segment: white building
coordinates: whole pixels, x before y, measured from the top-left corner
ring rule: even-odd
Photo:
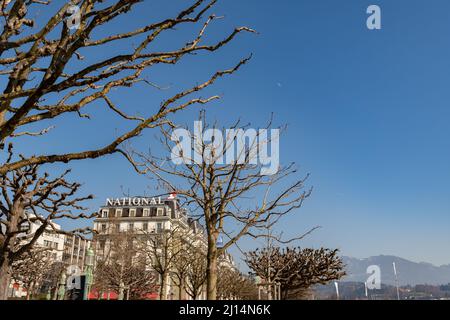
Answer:
[[[178,229],[187,231],[182,235],[191,243],[195,242],[195,246],[204,246],[206,250],[206,241],[205,233],[202,226],[195,221],[188,218],[186,210],[181,207],[178,200],[176,200],[174,196],[170,196],[164,199],[160,197],[146,198],[123,198],[107,199],[106,205],[100,208],[99,213],[99,217],[94,222],[94,228],[97,232],[94,245],[97,259],[101,259],[102,256],[106,256],[109,252],[109,247],[108,243],[111,239],[111,235],[123,232],[131,232],[137,234],[141,233],[157,235],[163,231]],[[177,287],[168,279],[167,287],[168,299],[177,298],[179,294]]]
[[[64,267],[76,265],[83,271],[85,262],[85,258],[87,250],[90,246],[90,240],[85,240],[75,236],[58,233],[59,230],[61,230],[61,226],[53,221],[36,241],[33,247],[36,248],[47,248],[51,259],[51,263],[55,263],[59,262],[64,263]],[[19,240],[24,244],[31,240],[37,231],[43,224],[39,221],[34,221],[23,226],[24,233],[19,235]],[[10,291],[14,297],[24,297],[26,294],[25,290],[17,283],[13,281],[10,285]]]

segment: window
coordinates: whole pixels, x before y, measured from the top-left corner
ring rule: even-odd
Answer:
[[[136,209],[130,209],[130,213],[129,216],[131,217],[135,217],[136,215]]]
[[[128,225],[128,229],[129,231],[133,231],[134,229],[134,224],[133,223],[129,223]]]
[[[157,216],[163,216],[164,214],[164,208],[157,208]]]
[[[148,223],[146,222],[144,223],[143,224],[143,230],[146,231],[148,230]]]
[[[145,217],[149,217],[150,215],[150,211],[147,207],[146,209],[143,209],[143,216]]]
[[[103,210],[102,211],[101,217],[104,218],[108,218],[108,214],[109,210],[105,209]]]
[[[160,233],[162,232],[163,228],[163,224],[161,223],[157,223],[157,232]]]
[[[115,232],[118,233],[120,232],[120,224],[115,224]]]
[[[116,217],[119,217],[117,218],[122,217],[122,209],[116,209]]]
[[[106,224],[101,224],[101,232],[104,232],[102,233],[106,232],[107,226]]]

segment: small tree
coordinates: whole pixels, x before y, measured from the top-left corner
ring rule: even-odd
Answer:
[[[314,285],[321,284],[326,284],[333,280],[337,280],[345,275],[343,260],[338,255],[338,250],[325,249],[325,248],[318,249],[286,248],[282,249],[278,247],[270,247],[259,250],[259,249],[246,253],[246,262],[250,269],[265,282],[271,285],[271,283],[281,283],[282,299],[295,299],[302,298],[307,291]]]
[[[256,283],[250,278],[242,274],[237,270],[223,265],[218,268],[218,287],[217,285],[218,298],[224,300],[232,299],[243,300],[256,300],[258,296]]]
[[[193,300],[197,300],[201,294],[204,288],[206,281],[207,269],[207,265],[206,254],[203,248],[193,248],[190,250],[189,261],[189,266],[187,270],[186,279],[186,290],[188,294]]]
[[[184,253],[185,247],[183,244],[187,232],[180,227],[175,227],[171,229],[163,229],[156,233],[151,233],[145,232],[139,236],[139,249],[143,254],[151,267],[159,276],[160,280],[159,284],[160,286],[160,300],[167,300],[167,287],[170,275],[176,266],[176,262],[180,255]]]
[[[172,282],[177,286],[178,290],[178,300],[184,300],[185,298],[184,292],[186,291],[186,279],[188,270],[192,261],[191,260],[190,252],[186,245],[186,250],[184,250],[174,259],[173,264],[174,269],[172,270],[171,275]]]
[[[12,279],[20,283],[23,288],[27,290],[26,299],[29,300],[41,287],[45,278],[51,270],[52,266],[51,252],[45,249],[34,249],[27,252],[12,264]]]
[[[110,235],[105,251],[97,253],[99,257],[95,271],[94,280],[95,278],[94,288],[101,293],[104,289],[108,291],[112,289],[119,294],[119,299],[141,299],[147,294],[151,293],[155,287],[156,283],[155,273],[148,267],[145,255],[140,249],[136,234],[129,232],[122,232]]]

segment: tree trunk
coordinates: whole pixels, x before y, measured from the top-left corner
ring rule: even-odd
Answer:
[[[180,279],[179,286],[179,300],[185,300],[184,282],[184,279]]]
[[[167,272],[163,272],[165,273],[161,274],[161,281],[160,296],[160,300],[167,300],[167,287],[166,289],[167,279],[168,273]]]
[[[217,300],[217,259],[218,261],[217,252],[217,247],[216,238],[212,235],[208,237],[208,242],[207,265],[207,300]]]
[[[32,284],[28,286],[27,289],[26,300],[31,300],[32,290],[33,284]]]
[[[0,261],[0,300],[7,300],[8,296],[8,291],[11,278],[10,270],[8,261],[7,257],[2,257]]]

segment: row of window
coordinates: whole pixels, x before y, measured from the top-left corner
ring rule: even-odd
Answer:
[[[57,242],[53,242],[48,240],[44,240],[44,246],[50,248],[56,249],[58,248],[58,244]]]
[[[105,233],[107,232],[108,226],[106,223],[104,223],[100,225],[100,232]],[[142,229],[140,229],[138,230],[149,231],[149,224],[146,222],[145,221],[142,225]],[[163,223],[157,223],[156,226],[156,232],[161,232],[163,229]],[[128,223],[128,227],[127,229],[128,231],[132,231],[135,230],[135,224],[133,223]],[[115,230],[113,231],[118,232],[120,232],[121,231],[120,226],[120,224],[115,224],[114,226]]]
[[[164,216],[164,209],[163,207],[160,207],[156,208],[156,216]],[[103,209],[101,213],[101,218],[106,218],[110,217],[109,213],[109,209]],[[115,217],[122,217],[123,215],[123,210],[120,208],[116,209],[115,210]],[[144,208],[143,211],[143,217],[150,217],[150,208]],[[129,210],[129,217],[136,217],[136,210],[137,209],[133,208]],[[170,213],[171,209],[167,207],[168,213]]]

